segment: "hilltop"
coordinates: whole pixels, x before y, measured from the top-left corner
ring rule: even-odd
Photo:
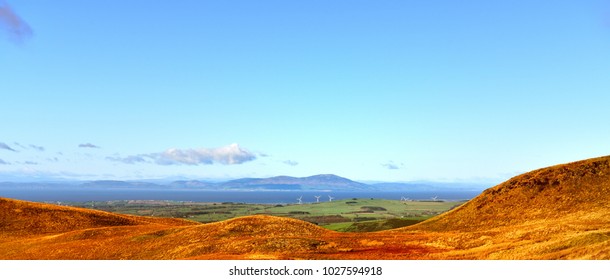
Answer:
[[[543,168],[520,175],[485,191],[474,199],[451,211],[428,220],[405,230],[418,230],[428,232],[458,232],[451,242],[439,241],[442,246],[454,249],[449,255],[453,257],[464,258],[610,258],[610,157],[606,156]]]
[[[271,259],[525,259],[610,259],[610,157],[601,157],[540,169],[517,176],[486,191],[474,199],[453,210],[419,224],[398,229],[369,233],[339,233],[324,229],[310,223],[287,218],[260,215],[243,217],[209,224],[200,224],[177,219],[145,218],[136,216],[112,214],[98,211],[5,199],[0,199],[0,259]]]
[[[536,170],[520,175],[494,187],[486,190],[480,195],[455,210],[422,223],[420,227],[429,230],[472,230],[491,229],[503,226],[513,226],[537,220],[561,219],[567,216],[578,214],[584,216],[589,216],[594,213],[610,211],[610,157],[600,157]]]

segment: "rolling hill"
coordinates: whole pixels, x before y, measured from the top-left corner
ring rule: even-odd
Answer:
[[[172,226],[192,225],[197,223],[184,220],[123,215],[94,210],[40,203],[29,202],[10,199],[0,198],[0,235],[5,236],[15,236],[45,234],[49,234],[95,228],[122,226],[131,226],[152,224],[156,224]]]
[[[460,258],[535,258],[551,259],[562,258],[610,258],[610,157],[607,156],[548,167],[522,174],[483,192],[482,194],[454,210],[425,221],[408,229],[430,232],[457,232],[453,242],[439,242],[445,246],[455,249],[450,255]]]
[[[488,229],[504,226],[518,225],[535,220],[561,219],[571,215],[578,215],[585,216],[600,212],[605,213],[610,211],[610,157],[603,157],[566,164],[541,169],[517,176],[499,185],[489,189],[454,211],[430,220],[420,225],[428,230],[475,230]]]
[[[540,169],[517,176],[484,192],[479,196],[455,209],[419,224],[398,229],[369,233],[340,233],[326,230],[309,223],[292,219],[260,215],[244,217],[210,224],[200,224],[177,219],[147,218],[0,198],[0,259],[610,259],[610,157],[602,157]]]

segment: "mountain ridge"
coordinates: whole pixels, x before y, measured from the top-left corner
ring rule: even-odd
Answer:
[[[274,186],[283,186],[283,189],[317,189],[334,188],[354,190],[366,189],[369,185],[353,181],[346,178],[331,174],[320,174],[318,175],[303,177],[279,176],[264,178],[246,178],[229,181],[221,184],[222,187],[230,189],[248,187],[261,188],[265,189]]]
[[[24,187],[33,188],[64,187],[80,187],[92,189],[168,189],[233,190],[256,191],[254,190],[313,191],[323,190],[328,191],[411,191],[462,190],[470,191],[475,190],[480,191],[490,186],[477,184],[430,182],[394,182],[367,184],[332,174],[319,174],[305,177],[278,176],[263,178],[242,178],[225,181],[183,180],[177,180],[166,183],[152,182],[147,181],[99,180],[80,182],[76,181],[62,182],[0,182],[0,187]]]

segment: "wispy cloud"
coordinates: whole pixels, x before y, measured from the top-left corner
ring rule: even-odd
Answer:
[[[24,145],[18,142],[13,142],[14,146],[16,146],[24,150],[33,149],[39,151],[45,151],[45,148],[42,146],[35,145],[31,144],[27,146]],[[0,145],[4,144],[6,147],[6,144],[4,143],[0,143]]]
[[[146,156],[142,155],[130,155],[132,156],[122,157],[106,157],[107,161],[108,160],[125,163],[128,164],[132,164],[144,162],[147,162],[147,160]]]
[[[17,142],[14,142],[13,144],[18,147],[22,148],[23,149],[27,149],[27,147]]]
[[[32,144],[28,146],[38,151],[45,151],[45,148],[41,146],[33,145]]]
[[[255,154],[241,147],[237,144],[232,144],[227,146],[216,148],[182,149],[172,148],[159,153],[152,153],[148,154],[132,155],[125,157],[106,157],[107,160],[115,161],[130,164],[146,162],[150,162],[161,165],[210,165],[216,163],[226,165],[232,165],[241,164],[258,158]]]
[[[47,158],[47,161],[54,162],[59,162],[59,161],[58,157],[53,157],[51,158]]]
[[[15,150],[6,144],[2,142],[0,142],[0,149],[3,149],[15,152],[17,151]]]
[[[390,170],[396,170],[400,169],[405,165],[401,163],[399,164],[392,162],[394,161],[389,161],[389,162],[381,164],[381,166]]]
[[[81,148],[100,148],[99,146],[89,143],[82,143],[84,144],[79,144],[78,147]]]
[[[295,166],[299,164],[298,162],[290,160],[286,160],[281,163],[283,163],[291,166]]]
[[[1,159],[0,160],[0,165],[9,165],[11,164]]]
[[[0,29],[4,29],[12,40],[17,43],[21,43],[32,35],[32,30],[30,26],[14,12],[12,8],[5,2],[0,0]]]
[[[23,161],[23,164],[30,165],[38,165],[38,162],[29,161],[25,161],[24,163]]]

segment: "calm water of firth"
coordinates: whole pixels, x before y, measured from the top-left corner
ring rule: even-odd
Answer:
[[[303,203],[317,202],[315,196],[321,196],[319,201],[328,201],[328,194],[336,200],[358,198],[394,199],[399,201],[403,196],[415,200],[430,200],[433,196],[440,200],[468,200],[478,195],[481,191],[470,191],[396,192],[390,191],[386,192],[374,191],[342,192],[302,191],[220,191],[198,190],[137,190],[115,189],[53,188],[28,189],[19,188],[0,188],[0,197],[10,198],[33,201],[72,201],[76,202],[91,201],[132,200],[162,200],[208,202],[264,203],[296,203],[297,199],[302,196]]]

